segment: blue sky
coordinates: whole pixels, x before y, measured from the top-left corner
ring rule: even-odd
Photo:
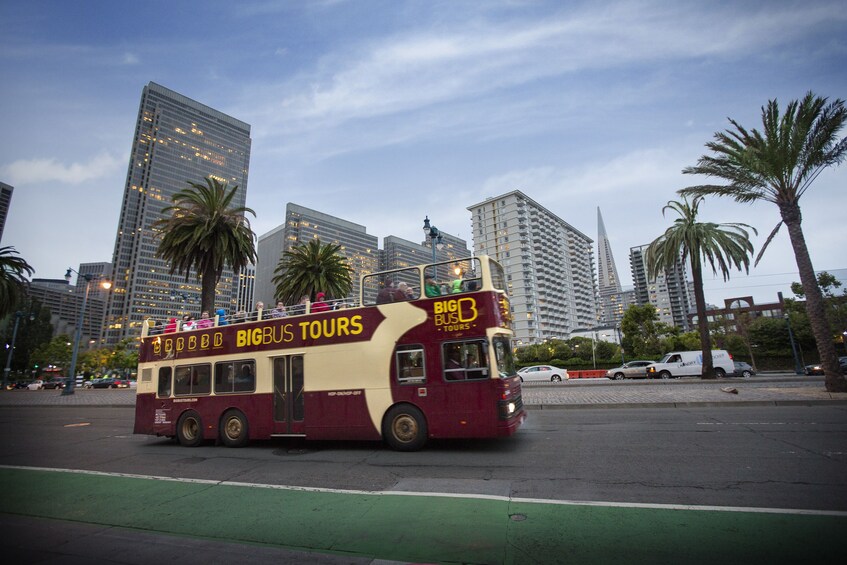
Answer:
[[[58,278],[81,262],[111,261],[132,136],[142,88],[151,80],[250,123],[253,141],[247,203],[257,214],[252,226],[259,236],[281,224],[289,201],[366,225],[370,234],[420,240],[425,214],[443,231],[471,240],[469,205],[517,188],[595,240],[599,205],[622,281],[629,282],[628,248],[650,242],[674,221],[661,212],[676,190],[703,180],[680,174],[705,152],[704,144],[732,118],[749,127],[760,127],[760,107],[774,97],[783,105],[811,90],[830,99],[847,97],[847,11],[839,1],[628,2],[502,1],[329,1],[83,2],[6,0],[0,4],[0,70],[4,79],[0,99],[0,179],[16,187],[2,245],[13,245],[36,269],[35,277]],[[802,200],[805,233],[815,267],[847,277],[847,230],[844,223],[847,164],[826,171]],[[730,282],[706,278],[706,299],[716,304],[731,296],[753,295],[757,302],[771,301],[799,277],[784,228],[749,277],[734,273]],[[701,207],[703,221],[745,222],[757,228],[756,252],[779,219],[776,206],[709,199]]]

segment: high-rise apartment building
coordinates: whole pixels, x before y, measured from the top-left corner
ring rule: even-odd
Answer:
[[[163,216],[162,209],[172,204],[172,196],[187,187],[187,181],[202,183],[209,176],[239,187],[232,204],[237,207],[245,205],[251,143],[250,125],[150,81],[143,90],[136,124],[113,257],[114,285],[108,301],[106,321],[106,342],[112,344],[123,338],[137,336],[144,318],[152,317],[163,319],[181,312],[184,305],[200,303],[200,284],[194,271],[187,277],[169,273],[169,264],[155,257],[159,242],[158,233],[151,225]],[[231,270],[225,269],[216,289],[216,306],[231,309],[235,306],[237,282]],[[185,297],[181,302],[172,300],[175,295]]]
[[[2,238],[6,220],[10,207],[11,200],[14,188],[7,184],[0,182],[0,242]]]
[[[474,246],[476,254],[488,254],[502,264],[506,272],[513,315],[515,335],[519,345],[537,343],[550,338],[564,339],[577,330],[596,327],[597,323],[597,308],[593,240],[521,192],[516,190],[468,207],[472,215]]]
[[[688,313],[693,310],[693,284],[687,280],[686,270],[681,258],[677,261],[672,269],[667,269],[659,273],[655,279],[650,279],[644,257],[648,244],[630,248],[630,260],[637,305],[653,304],[656,308],[661,322],[678,327],[685,332],[690,331]]]
[[[379,271],[379,257],[378,238],[367,233],[366,227],[361,225],[289,202],[286,207],[286,223],[259,237],[257,250],[258,262],[256,267],[255,300],[271,304],[276,290],[272,280],[282,255],[295,245],[303,244],[315,239],[320,239],[323,244],[331,243],[340,245],[342,254],[347,258],[348,264],[353,270],[353,287],[349,298],[358,298],[360,283],[359,276]]]

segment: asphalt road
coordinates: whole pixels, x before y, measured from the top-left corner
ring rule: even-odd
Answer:
[[[20,544],[4,535],[5,549],[27,562],[46,557],[142,564],[165,556],[195,563],[216,553],[218,562],[238,562],[248,555],[257,562],[369,562],[568,563],[618,560],[639,563],[844,561],[840,532],[847,526],[847,404],[830,405],[558,410],[531,410],[529,420],[515,437],[501,440],[433,442],[422,453],[395,453],[377,443],[274,440],[235,450],[210,445],[188,450],[168,440],[131,435],[131,407],[4,407],[0,413],[0,475],[6,485],[0,506],[5,531],[17,531]],[[36,543],[26,528],[43,519],[51,531],[68,533]],[[59,472],[45,469],[85,470],[87,474]],[[79,543],[81,536],[99,543]]]

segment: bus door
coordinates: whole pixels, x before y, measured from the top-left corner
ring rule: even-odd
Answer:
[[[274,434],[283,434],[304,435],[304,367],[302,355],[292,355],[273,358],[273,394]]]

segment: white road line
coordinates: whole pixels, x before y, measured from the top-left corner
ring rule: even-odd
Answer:
[[[432,497],[489,500],[517,503],[525,503],[570,506],[589,506],[623,508],[697,511],[765,513],[773,514],[847,517],[847,512],[841,511],[747,507],[684,505],[618,502],[561,500],[509,497],[494,495],[429,492],[395,491],[374,491],[278,485],[224,481],[106,472],[72,469],[64,469],[22,466],[0,465],[0,469],[40,471],[126,478],[166,481],[182,483],[270,489],[292,491],[374,496],[399,496]]]

